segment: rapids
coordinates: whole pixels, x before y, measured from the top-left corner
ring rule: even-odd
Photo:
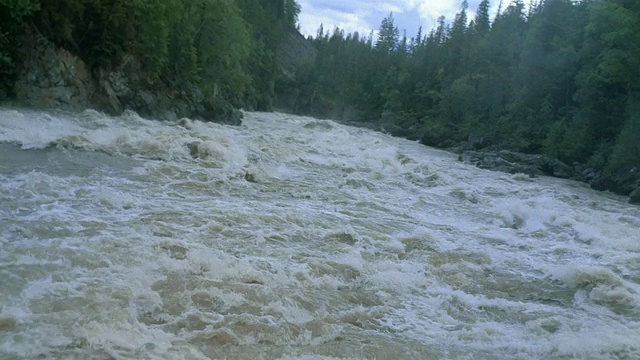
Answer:
[[[145,120],[130,112],[115,118],[91,110],[76,114],[0,109],[0,359],[629,359],[640,359],[640,210],[616,195],[594,192],[584,184],[552,178],[537,178],[486,171],[458,162],[455,155],[382,134],[329,121],[281,114],[247,113],[240,128],[183,119],[177,123]]]

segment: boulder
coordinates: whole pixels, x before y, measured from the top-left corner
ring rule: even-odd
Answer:
[[[573,168],[559,160],[555,159],[548,159],[547,166],[548,171],[549,170],[550,174],[555,177],[568,179],[573,177],[575,173]]]
[[[472,149],[477,150],[484,148],[488,146],[488,144],[485,137],[482,135],[475,133],[470,133],[468,136],[467,142],[468,146]]]

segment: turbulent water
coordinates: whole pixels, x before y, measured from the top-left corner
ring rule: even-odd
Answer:
[[[175,123],[144,120],[132,113],[113,118],[90,110],[79,114],[56,114],[0,109],[0,359],[590,359],[640,359],[640,209],[611,194],[594,192],[582,183],[485,171],[457,162],[455,155],[382,134],[325,121],[279,114],[246,113],[242,127],[230,127],[184,119]]]

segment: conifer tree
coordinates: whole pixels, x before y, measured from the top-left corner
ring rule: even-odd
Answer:
[[[385,54],[389,54],[393,52],[397,49],[399,40],[399,31],[394,22],[393,13],[391,13],[382,20],[380,27],[376,44],[376,49],[381,52]]]
[[[478,35],[483,36],[489,32],[490,28],[490,16],[489,14],[490,4],[489,0],[482,0],[477,9],[475,18],[474,23],[475,27],[473,28]]]

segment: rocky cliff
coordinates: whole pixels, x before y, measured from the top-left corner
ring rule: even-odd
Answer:
[[[296,71],[301,66],[308,62],[314,61],[317,55],[317,51],[311,43],[301,34],[297,30],[289,28],[285,28],[281,44],[279,49],[278,60],[280,67],[286,72],[291,73]]]
[[[181,84],[179,88],[171,87],[159,81],[153,82],[141,77],[143,73],[141,64],[136,58],[126,55],[116,61],[116,65],[109,69],[92,69],[77,56],[62,48],[57,47],[38,34],[25,34],[20,40],[23,51],[20,55],[23,61],[19,68],[15,87],[15,105],[46,109],[80,110],[91,108],[111,114],[120,114],[126,109],[134,110],[142,116],[159,119],[178,119],[184,117],[237,125],[241,123],[241,112],[235,109],[221,97],[217,96],[206,98],[198,88],[190,84]]]

